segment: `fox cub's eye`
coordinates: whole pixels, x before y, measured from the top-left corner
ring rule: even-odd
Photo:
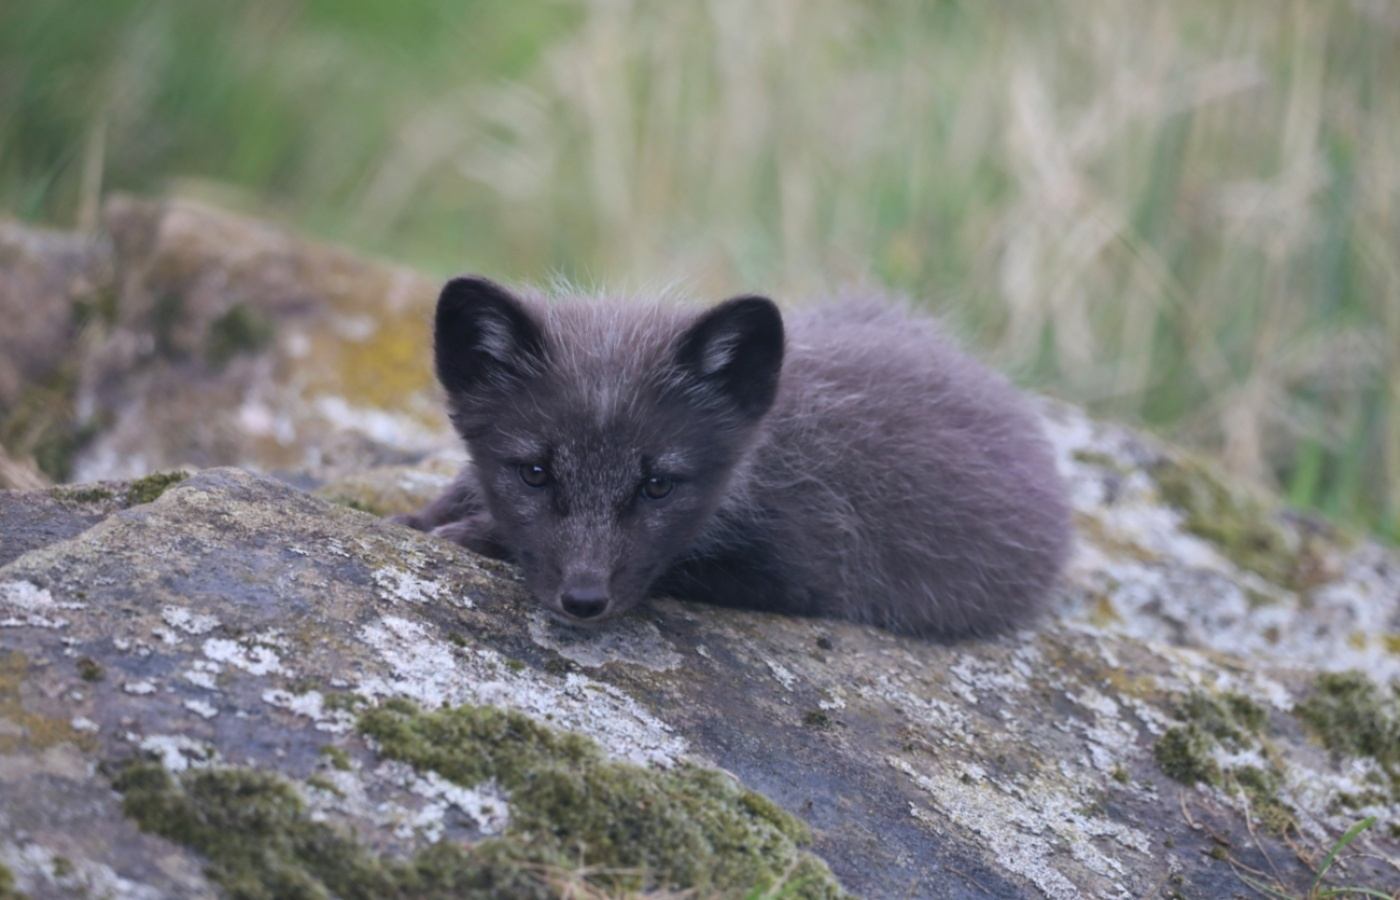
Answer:
[[[519,474],[523,482],[528,486],[534,488],[541,488],[547,485],[550,480],[549,472],[545,467],[535,464],[523,464],[518,467]]]
[[[658,500],[663,499],[672,492],[674,485],[672,478],[664,476],[651,476],[644,481],[641,488],[642,493],[647,499]]]

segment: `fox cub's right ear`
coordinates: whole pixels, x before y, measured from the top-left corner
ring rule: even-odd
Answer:
[[[537,371],[543,360],[544,340],[540,327],[519,299],[502,287],[489,280],[475,277],[459,277],[447,282],[440,295],[435,316],[434,348],[436,371],[440,381],[450,393],[469,393],[487,386],[503,384],[514,378],[525,377]]]

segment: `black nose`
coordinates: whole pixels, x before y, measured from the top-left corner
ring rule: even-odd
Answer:
[[[602,588],[586,587],[581,587],[568,590],[561,596],[561,606],[565,613],[578,619],[589,619],[601,615],[607,608],[609,601],[608,595]]]

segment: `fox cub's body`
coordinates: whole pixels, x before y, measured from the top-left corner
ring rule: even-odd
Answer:
[[[448,283],[438,303],[435,340],[436,365],[455,425],[469,446],[472,461],[448,493],[405,522],[521,565],[530,590],[545,607],[575,619],[604,619],[625,611],[650,594],[874,623],[898,631],[949,636],[992,632],[1030,620],[1054,584],[1068,550],[1070,530],[1064,491],[1038,423],[1009,385],[949,344],[931,323],[889,303],[845,299],[782,316],[766,298],[740,297],[699,313],[674,306],[516,296],[486,280],[463,278]]]

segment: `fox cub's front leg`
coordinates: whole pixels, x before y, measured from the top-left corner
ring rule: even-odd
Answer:
[[[506,550],[496,539],[493,518],[486,510],[472,471],[468,466],[454,481],[443,494],[415,513],[390,517],[391,521],[444,538],[479,553],[501,559],[509,558]]]

